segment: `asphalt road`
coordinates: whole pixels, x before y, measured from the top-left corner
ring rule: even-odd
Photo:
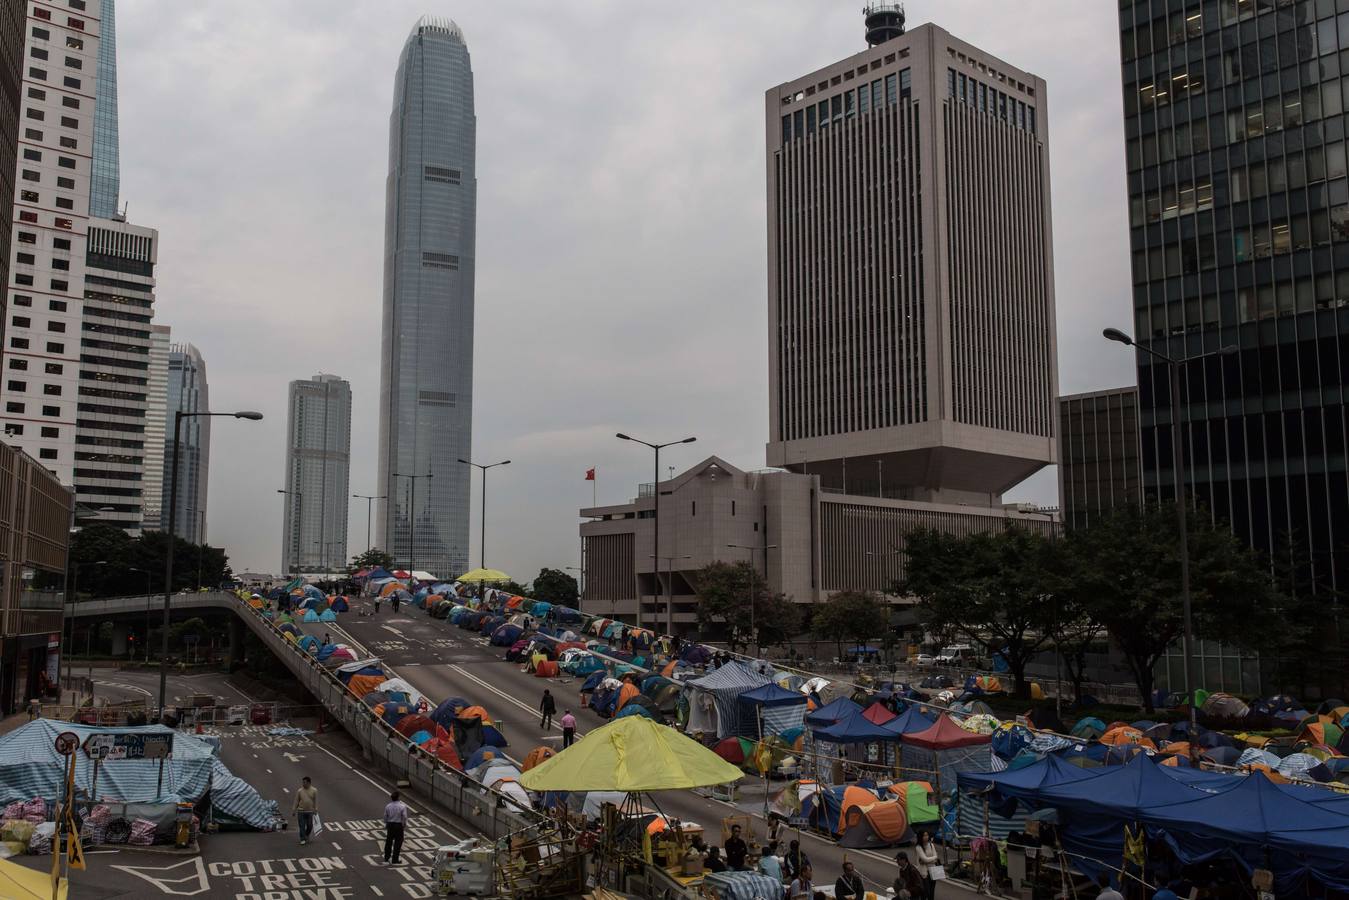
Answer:
[[[431,861],[435,848],[467,836],[461,826],[450,827],[414,803],[400,867],[387,867],[382,860],[383,827],[381,817],[392,783],[362,769],[358,746],[342,731],[302,736],[274,736],[266,733],[271,726],[211,726],[204,730],[221,738],[221,757],[225,764],[289,814],[301,776],[309,775],[319,792],[319,811],[325,829],[305,846],[299,845],[293,817],[288,830],[275,832],[225,831],[200,836],[201,855],[130,850],[90,851],[86,872],[72,872],[70,896],[79,900],[132,897],[187,896],[241,900],[346,900],[350,898],[425,898],[433,896]],[[121,672],[95,669],[96,692],[115,700],[158,694],[158,677],[156,672]],[[169,676],[168,693],[171,698],[208,692],[227,704],[242,704],[249,699],[220,675]],[[25,856],[15,860],[45,872],[52,858]],[[284,723],[313,730],[313,720]]]
[[[507,754],[518,760],[539,744],[560,748],[561,732],[555,721],[567,707],[578,717],[578,736],[607,721],[580,705],[579,690],[581,680],[568,677],[541,679],[504,660],[505,648],[491,647],[485,638],[426,615],[425,611],[404,605],[396,615],[385,602],[379,615],[360,615],[373,608],[363,601],[356,601],[351,612],[340,616],[338,623],[301,625],[304,630],[321,638],[328,631],[333,641],[351,643],[384,661],[385,667],[417,688],[436,704],[448,696],[459,696],[484,707],[500,725],[510,744]],[[704,826],[709,843],[720,843],[720,820],[729,815],[752,815],[761,842],[767,826],[762,813],[763,793],[758,783],[747,777],[742,784],[740,805],[714,800],[691,791],[661,792],[652,796],[662,813]],[[843,849],[808,832],[790,832],[789,838],[798,838],[814,864],[816,882],[831,884],[841,871],[845,856],[853,860],[869,885],[882,891],[892,883],[895,870],[894,853]],[[557,699],[558,714],[550,731],[541,730],[537,709],[544,687],[549,688]],[[775,793],[784,784],[779,781],[770,790]]]

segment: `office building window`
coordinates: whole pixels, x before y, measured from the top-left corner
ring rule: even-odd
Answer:
[[[58,384],[45,384],[43,387],[43,391],[44,395],[53,396],[60,396],[62,393],[62,386]]]
[[[46,438],[59,438],[60,432],[59,428],[48,426],[40,426],[40,436]]]
[[[28,338],[11,337],[10,342],[11,349],[28,349],[30,345]]]
[[[42,408],[42,415],[50,417],[59,417],[60,413],[60,409],[59,406],[44,405]]]
[[[26,371],[28,368],[28,360],[17,358],[11,358],[8,363],[8,369],[19,371]]]
[[[39,448],[39,459],[56,459],[58,456],[58,451],[54,448],[47,448]]]
[[[9,380],[6,384],[6,389],[13,392],[26,392],[26,382],[17,380]]]
[[[14,414],[23,414],[25,411],[25,404],[18,402],[11,401],[6,403],[6,412]]]
[[[47,362],[44,366],[44,373],[51,375],[59,375],[63,374],[63,364]]]

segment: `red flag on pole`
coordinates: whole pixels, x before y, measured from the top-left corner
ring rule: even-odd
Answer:
[[[596,470],[593,466],[592,468],[586,470],[585,480],[590,481],[596,481]]]

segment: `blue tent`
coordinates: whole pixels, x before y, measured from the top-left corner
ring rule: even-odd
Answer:
[[[369,580],[380,580],[392,578],[392,574],[383,567],[377,567],[369,572],[366,578]]]
[[[332,610],[339,613],[349,611],[349,605],[345,597],[337,596],[334,599],[331,605]]]
[[[845,792],[854,785],[839,785],[818,790],[805,801],[802,812],[814,827],[835,834],[839,833],[840,819]]]
[[[508,742],[499,730],[492,725],[484,724],[482,727],[482,737],[484,745],[499,748],[504,748],[509,746]]]
[[[815,739],[839,744],[897,741],[900,735],[872,722],[859,712],[825,728],[813,730]]]
[[[510,646],[522,636],[523,629],[519,626],[508,623],[503,623],[496,627],[491,633],[490,643],[495,646]]]
[[[1105,815],[1134,821],[1163,807],[1208,796],[1206,792],[1167,775],[1153,759],[1145,755],[1138,755],[1127,764],[1094,770],[1090,778],[1044,786],[1037,794],[1042,804],[1070,810],[1088,811],[1095,816]]]
[[[500,758],[501,754],[497,752],[495,748],[487,746],[482,746],[475,750],[467,759],[463,761],[463,767],[465,771],[476,769],[488,760]]]
[[[306,609],[301,620],[304,623],[316,623],[320,621],[317,613],[312,609]]]
[[[862,713],[862,707],[847,697],[840,697],[811,712],[807,713],[805,721],[808,726],[813,728],[829,726],[848,716]]]
[[[936,715],[917,705],[910,705],[905,711],[898,716],[885,722],[880,728],[891,733],[896,736],[926,730],[936,723],[937,719]]]
[[[774,683],[770,682],[740,695],[737,699],[742,717],[748,717],[754,722],[757,713],[757,721],[759,726],[756,730],[760,738],[803,725],[806,709],[806,698],[802,693],[785,689]]]
[[[316,654],[319,661],[324,661],[331,657],[336,650],[336,645],[333,644],[321,645]]]
[[[389,725],[395,726],[400,719],[414,712],[413,708],[405,703],[399,703],[389,702],[385,704],[384,711],[381,718]]]
[[[325,609],[318,617],[318,621],[327,623],[336,622],[337,620],[337,614],[330,609]]]
[[[580,689],[581,692],[591,692],[597,689],[606,676],[605,671],[601,668],[590,673],[583,684]]]
[[[303,591],[304,596],[317,599],[321,601],[326,600],[326,596],[323,591],[314,585],[309,584],[304,586]]]
[[[296,644],[302,650],[308,653],[316,653],[320,643],[318,639],[311,635],[303,635]]]
[[[430,713],[429,718],[448,730],[456,718],[456,710],[463,709],[471,705],[462,697],[450,697],[443,701]]]

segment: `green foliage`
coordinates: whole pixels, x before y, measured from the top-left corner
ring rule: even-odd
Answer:
[[[1030,693],[1024,670],[1033,657],[1050,642],[1055,608],[1055,572],[1061,568],[1056,544],[1037,532],[1015,527],[998,532],[957,536],[921,528],[905,538],[906,576],[901,589],[919,599],[923,616],[939,629],[948,629],[985,648],[988,654],[999,652],[1007,662],[1019,698]]]
[[[349,569],[349,573],[353,573],[362,569],[372,569],[381,567],[392,572],[394,565],[394,560],[392,555],[384,550],[377,548],[371,548],[364,552],[353,556]]]
[[[576,607],[579,597],[577,580],[566,572],[558,569],[542,568],[532,584],[532,598],[570,607]]]
[[[842,641],[846,640],[858,645],[864,645],[876,640],[888,643],[889,633],[889,608],[876,594],[862,591],[841,591],[831,595],[825,603],[815,608],[812,627],[818,635],[836,643],[840,659],[843,655]]]
[[[132,538],[119,528],[95,523],[82,528],[71,537],[70,557],[72,566],[79,568],[74,578],[79,595],[96,597],[123,596],[162,592],[164,588],[164,572],[170,543],[166,532],[146,531],[138,538]],[[173,591],[217,586],[230,578],[227,556],[222,548],[194,544],[177,537],[172,543],[174,556]]]
[[[1099,622],[1125,657],[1146,709],[1152,711],[1153,673],[1156,663],[1181,639],[1184,627],[1178,521],[1173,507],[1150,505],[1144,509],[1124,507],[1084,528],[1072,531],[1066,539],[1065,594],[1091,618]],[[1251,651],[1274,647],[1282,625],[1274,612],[1281,604],[1264,561],[1235,537],[1227,527],[1191,510],[1188,523],[1192,618],[1196,637],[1222,641]]]
[[[800,612],[795,603],[781,594],[771,594],[766,585],[749,564],[744,562],[728,563],[718,561],[708,565],[694,575],[693,584],[698,597],[697,620],[703,633],[719,627],[725,630],[727,641],[732,650],[748,647],[752,642],[760,646],[780,646],[799,630]]]

